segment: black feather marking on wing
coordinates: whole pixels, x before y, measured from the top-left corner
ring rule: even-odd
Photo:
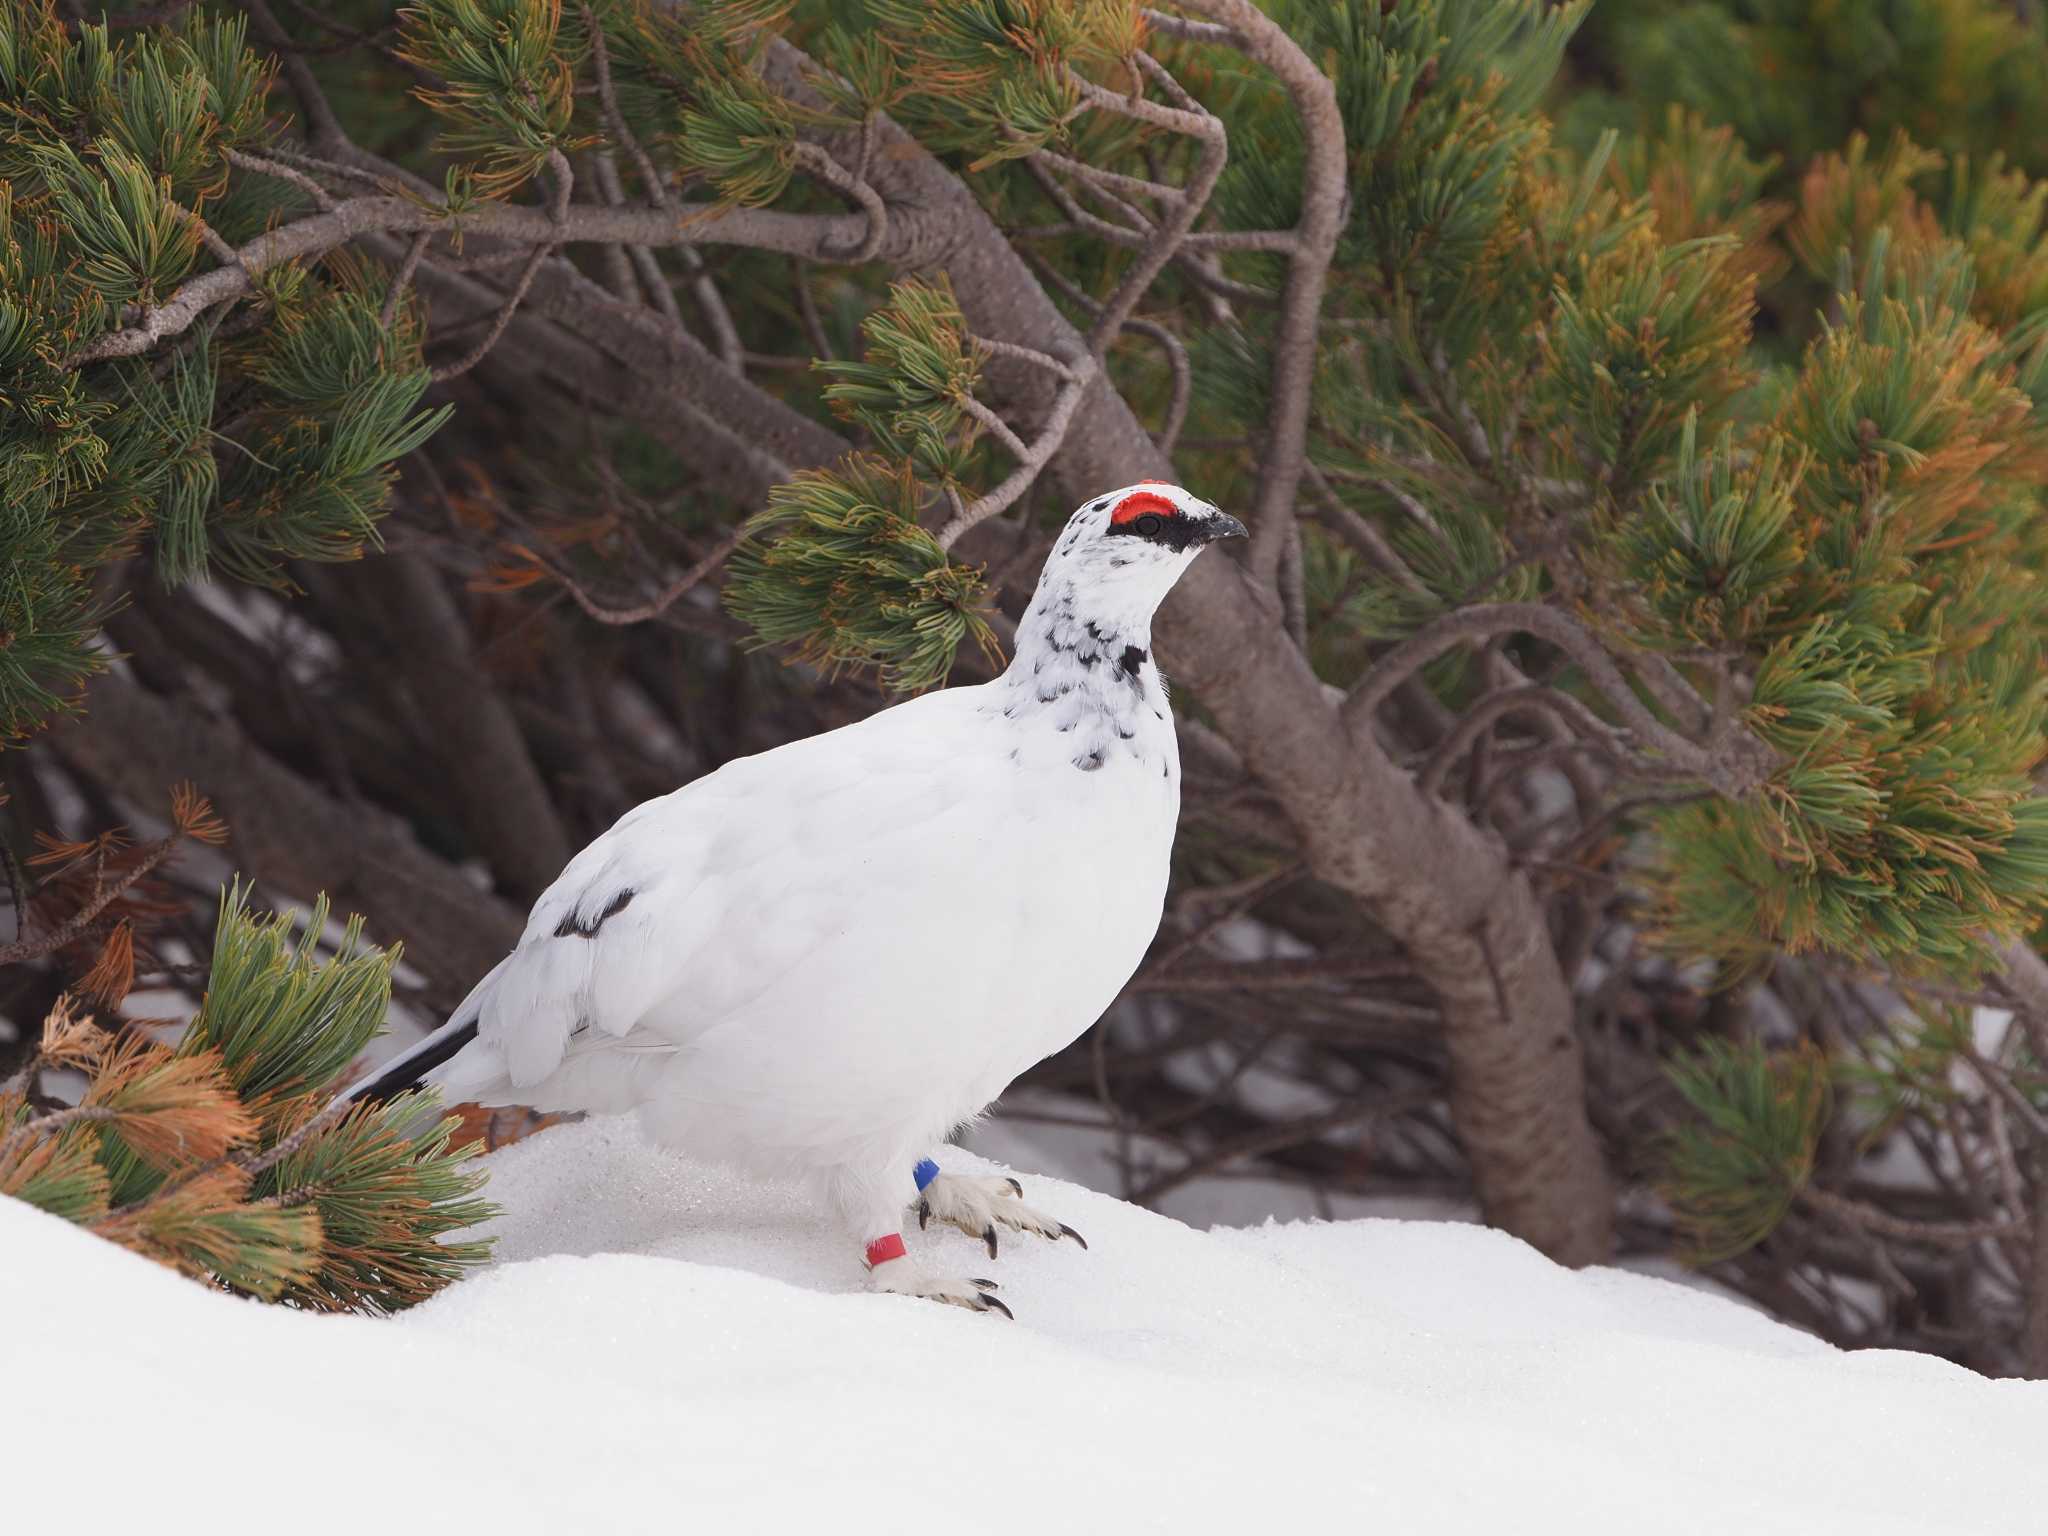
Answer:
[[[607,921],[630,904],[638,892],[629,887],[623,889],[586,925],[579,921],[574,909],[565,915],[554,931],[554,937],[561,938],[573,935],[589,938],[595,937]]]
[[[380,1074],[349,1090],[348,1097],[359,1102],[379,1103],[421,1086],[425,1075],[451,1059],[476,1038],[478,1027],[474,1019],[432,1043],[426,1050],[398,1062]]]
[[[1137,678],[1141,668],[1148,658],[1147,650],[1132,644],[1126,646],[1120,659],[1120,664],[1125,673],[1133,679]]]

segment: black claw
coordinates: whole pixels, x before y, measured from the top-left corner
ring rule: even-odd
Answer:
[[[995,1226],[992,1224],[985,1228],[983,1237],[990,1259],[996,1258],[998,1253],[998,1239]]]
[[[1061,1236],[1073,1239],[1084,1251],[1088,1249],[1088,1245],[1085,1239],[1076,1231],[1065,1224],[1061,1224],[1059,1230]]]
[[[918,1210],[919,1226],[921,1231],[926,1229],[931,1215],[931,1208],[927,1199],[920,1199]]]
[[[999,1289],[998,1284],[992,1280],[979,1278],[971,1278],[967,1282],[985,1291]]]
[[[1008,1307],[1001,1301],[992,1296],[983,1294],[979,1299],[979,1310],[999,1312],[1007,1319],[1014,1321],[1014,1315]]]
[[[1006,1180],[1015,1197],[1022,1199],[1024,1193],[1020,1182],[1013,1177]]]

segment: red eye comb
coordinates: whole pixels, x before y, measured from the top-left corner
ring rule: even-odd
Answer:
[[[1171,518],[1179,515],[1179,507],[1167,497],[1148,491],[1137,491],[1128,495],[1116,505],[1111,514],[1111,522],[1115,525],[1126,524],[1141,516],[1149,514]]]

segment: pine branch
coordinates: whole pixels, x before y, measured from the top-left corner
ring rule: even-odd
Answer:
[[[19,1146],[60,1134],[74,1125],[108,1123],[119,1119],[118,1112],[102,1105],[77,1105],[69,1108],[32,1113],[28,1119],[0,1141],[0,1163],[8,1162]]]
[[[99,917],[114,903],[163,864],[187,839],[216,844],[225,837],[225,829],[213,816],[210,806],[186,784],[173,793],[173,831],[151,844],[113,880],[96,879],[93,893],[69,919],[50,933],[31,940],[18,940],[0,948],[0,966],[19,963],[60,951],[86,934]]]
[[[168,300],[72,354],[62,365],[69,369],[146,352],[158,342],[181,334],[210,309],[247,293],[258,276],[276,266],[310,259],[372,233],[433,231],[547,247],[563,243],[619,243],[658,246],[730,243],[820,260],[839,259],[832,253],[864,247],[869,223],[849,216],[788,214],[772,210],[686,204],[668,211],[579,206],[557,221],[548,210],[493,204],[453,212],[400,197],[362,196],[265,233],[235,250],[235,262],[182,283]]]

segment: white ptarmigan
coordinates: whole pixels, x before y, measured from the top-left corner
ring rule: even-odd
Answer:
[[[1069,1044],[1099,1017],[1140,963],[1161,918],[1181,789],[1176,734],[1149,638],[1153,612],[1207,542],[1246,531],[1240,522],[1178,487],[1149,481],[1091,500],[1070,518],[1044,568],[1006,671],[992,682],[920,695],[851,725],[739,760],[631,811],[576,856],[536,903],[518,946],[474,988],[446,1025],[349,1093],[376,1100],[425,1082],[455,1101],[637,1114],[653,1140],[744,1169],[809,1178],[864,1247],[874,1287],[1007,1314],[988,1282],[932,1274],[907,1256],[898,1228],[908,1207],[981,1238],[994,1258],[999,1226],[1054,1238],[1079,1235],[1026,1205],[1014,1180],[942,1174],[924,1154],[995,1099],[1023,1069]]]

